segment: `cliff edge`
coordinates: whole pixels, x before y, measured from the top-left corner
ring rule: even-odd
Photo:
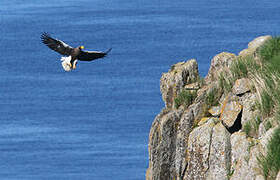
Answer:
[[[160,89],[166,106],[155,118],[150,131],[149,140],[149,166],[146,173],[146,180],[191,180],[195,179],[220,180],[254,180],[271,179],[280,178],[278,165],[269,165],[271,155],[276,163],[280,162],[280,158],[275,151],[275,147],[280,151],[280,145],[277,146],[277,135],[280,134],[278,111],[280,116],[280,96],[276,95],[280,92],[278,87],[279,75],[272,62],[266,59],[266,46],[275,39],[270,36],[261,36],[249,43],[248,48],[242,51],[237,55],[225,52],[216,55],[211,61],[209,72],[205,78],[199,77],[198,65],[195,59],[190,60],[173,65],[168,72],[163,74],[160,80]],[[272,54],[270,59],[280,55],[280,50],[278,54]]]

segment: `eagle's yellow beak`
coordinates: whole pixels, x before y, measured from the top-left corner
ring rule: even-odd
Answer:
[[[80,46],[80,49],[84,49],[84,46]]]

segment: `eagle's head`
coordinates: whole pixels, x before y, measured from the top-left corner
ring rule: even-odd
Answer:
[[[84,49],[84,46],[80,46],[79,48],[80,50]]]

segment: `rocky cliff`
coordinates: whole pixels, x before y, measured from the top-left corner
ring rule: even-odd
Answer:
[[[231,53],[224,52],[217,55],[211,60],[211,65],[208,73],[205,78],[200,78],[198,70],[198,64],[194,58],[185,62],[180,62],[172,66],[168,72],[163,74],[160,80],[160,88],[165,105],[165,107],[155,118],[150,131],[149,140],[149,167],[146,173],[146,180],[190,180],[194,179],[223,180],[229,179],[233,180],[237,179],[246,180],[261,180],[267,178],[263,172],[259,157],[265,156],[267,149],[267,145],[274,131],[277,127],[279,123],[273,121],[273,113],[265,116],[258,107],[258,104],[261,93],[257,79],[253,74],[247,73],[246,76],[236,75],[233,66],[240,70],[236,62],[245,57],[249,57],[258,65],[260,61],[257,51],[264,43],[272,38],[271,36],[261,36],[249,43],[248,48],[240,52],[238,56]]]

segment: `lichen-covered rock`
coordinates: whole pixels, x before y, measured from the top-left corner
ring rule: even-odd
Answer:
[[[208,112],[213,116],[215,117],[219,117],[221,113],[221,106],[212,106],[209,110]]]
[[[170,110],[172,111],[163,110],[155,119],[153,123],[152,127],[150,131],[149,142],[149,167],[147,171],[147,179],[151,180],[164,179],[169,179],[172,175],[172,168],[174,169],[172,162],[174,162],[175,157],[176,143],[177,125],[181,116],[180,111]]]
[[[237,95],[241,95],[245,93],[250,91],[250,83],[249,79],[245,78],[241,78],[241,79],[236,80],[232,90],[233,94]]]
[[[178,125],[178,131],[176,139],[176,146],[175,165],[176,177],[180,179],[182,179],[184,175],[184,174],[187,164],[186,156],[187,142],[189,134],[191,131],[193,126],[194,120],[194,111],[192,106],[185,111],[181,117],[180,121]]]
[[[146,180],[206,180],[226,179],[235,180],[263,180],[264,178],[258,159],[261,154],[265,155],[267,152],[267,145],[277,124],[271,123],[272,128],[268,129],[265,123],[269,121],[261,117],[258,109],[255,104],[257,97],[248,82],[248,79],[240,79],[236,81],[234,87],[230,93],[219,91],[217,96],[220,106],[213,107],[209,110],[209,104],[206,104],[209,91],[220,86],[218,80],[221,72],[225,76],[229,75],[229,69],[230,65],[236,58],[234,54],[226,53],[221,53],[213,58],[210,69],[206,78],[206,84],[200,87],[201,84],[197,82],[198,77],[197,62],[193,60],[176,64],[166,73],[162,75],[161,82],[161,93],[167,107],[155,118],[150,132],[149,141],[149,167],[146,173]],[[187,107],[181,106],[177,109],[174,108],[174,98],[184,89],[193,90],[197,90],[197,96],[192,104]],[[270,37],[260,37],[249,43],[247,51],[258,61],[258,58],[255,53],[260,46]],[[254,134],[245,134],[241,128],[249,121],[260,123],[252,126]],[[206,117],[210,113],[213,117]]]
[[[249,163],[250,153],[250,149],[254,144],[253,140],[248,140],[245,133],[239,131],[231,135],[231,152],[232,156],[231,157],[231,163],[232,167],[231,168],[231,172],[233,172],[230,179],[233,180],[254,180],[255,178],[255,174],[251,167],[250,169]]]
[[[260,123],[258,131],[258,135],[261,137],[262,136],[266,133],[266,128],[265,130],[264,122]]]
[[[249,157],[249,153],[248,149],[250,142],[247,140],[246,135],[244,132],[240,132],[240,131],[233,134],[232,133],[231,140],[231,144],[232,148],[231,155],[232,153],[231,161],[232,165],[236,164],[238,160],[244,160],[244,159]]]
[[[222,102],[222,107],[220,119],[227,128],[231,128],[234,124],[242,110],[242,106],[238,101],[238,97],[232,95],[228,95],[225,99],[223,103]]]
[[[227,176],[230,169],[231,162],[230,157],[231,159],[231,151],[230,134],[224,126],[220,123],[218,123],[213,129],[212,139],[211,142],[210,147],[209,168],[206,179],[209,180],[217,180],[215,179],[223,180],[227,180]]]
[[[248,48],[243,50],[239,53],[239,56],[245,57],[246,56],[255,55],[256,52],[259,47],[264,44],[264,42],[272,38],[272,37],[268,35],[266,36],[261,36],[256,38],[248,44]]]
[[[224,52],[215,56],[211,61],[211,63],[209,71],[205,79],[205,82],[210,85],[211,81],[215,81],[219,79],[220,73],[222,72],[225,74],[229,74],[229,68],[231,64],[234,60],[236,57],[235,55],[231,53]]]
[[[245,164],[238,169],[238,173],[239,171],[241,175],[236,176],[236,180],[241,176],[248,177],[250,177],[250,179],[255,180],[258,175],[260,179],[262,175],[262,170],[260,165],[259,162],[258,158],[261,154],[264,155],[266,154],[267,150],[267,145],[275,129],[276,128],[273,128],[268,131],[267,131],[265,135],[258,140],[252,140],[249,145],[248,149],[249,153],[250,153],[249,158],[245,159],[245,161],[240,161],[240,163]]]
[[[242,116],[241,123],[243,127],[246,123],[247,122],[251,120],[255,120],[256,117],[257,119],[257,115],[260,114],[256,109],[256,94],[250,93],[248,93],[244,95],[239,99],[239,103],[242,105],[243,109],[242,112]]]
[[[208,121],[207,123],[194,129],[189,135],[187,151],[187,158],[188,164],[184,178],[184,180],[195,179],[200,180],[205,179],[205,177],[206,173],[209,168],[209,157],[210,151],[211,141],[213,130],[213,128],[215,124],[213,121]]]
[[[163,73],[161,78],[160,81],[160,88],[162,95],[162,97],[164,101],[167,108],[172,108],[174,103],[175,98],[183,88],[186,85],[195,82],[199,77],[198,71],[198,67],[197,63],[195,59],[193,59],[186,62],[181,62],[174,65],[171,68],[167,73]]]
[[[246,161],[248,160],[243,159],[238,161],[234,164],[234,169],[231,170],[233,173],[231,177],[230,176],[230,180],[255,180],[256,175],[255,175],[254,171],[250,167],[248,162]]]
[[[193,126],[194,116],[194,112],[197,106],[193,105],[186,109],[180,108],[177,110],[168,110],[164,109],[155,119],[153,123],[152,127],[150,131],[149,142],[149,167],[146,173],[146,179],[148,180],[167,179],[182,178],[183,174],[185,170],[187,161],[185,160],[186,154],[187,142],[188,136],[191,131]]]

